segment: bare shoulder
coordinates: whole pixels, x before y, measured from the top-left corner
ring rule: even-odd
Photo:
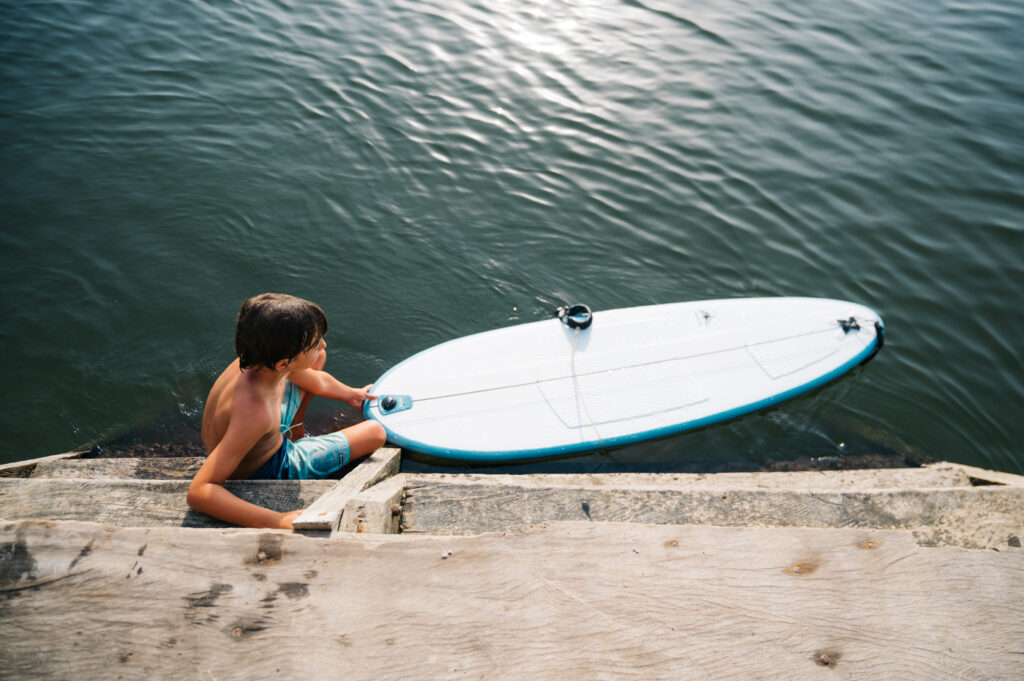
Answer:
[[[264,396],[250,391],[244,390],[242,386],[237,386],[235,392],[229,412],[231,425],[235,428],[241,428],[245,430],[257,430],[264,433],[275,425],[274,410]]]
[[[207,452],[211,452],[225,436],[229,428],[238,433],[257,430],[263,432],[270,428],[272,416],[265,400],[243,380],[238,360],[234,360],[219,376],[211,389],[205,405],[202,426],[202,439]]]

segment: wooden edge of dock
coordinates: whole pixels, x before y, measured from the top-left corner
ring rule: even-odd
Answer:
[[[382,448],[337,481],[229,481],[225,486],[247,499],[283,509],[305,504],[312,520],[297,532],[229,528],[184,506],[190,462],[106,461],[64,455],[17,463],[33,477],[0,477],[0,640],[5,641],[5,678],[181,678],[259,677],[364,679],[453,678],[592,680],[637,675],[675,680],[777,678],[820,681],[825,673],[871,681],[894,679],[1019,679],[1024,667],[1016,642],[1024,639],[1024,548],[1024,477],[945,462],[922,468],[764,473],[523,475],[402,473],[399,449]]]
[[[5,464],[0,464],[0,478],[7,477],[26,477],[30,476],[38,465],[57,461],[61,461],[81,458],[90,454],[89,450],[81,450],[13,462]]]
[[[1019,679],[1024,664],[1018,652],[1023,635],[1024,551],[979,551],[950,546],[923,549],[906,530],[681,526],[582,521],[543,523],[521,532],[462,536],[337,534],[327,541],[284,531],[232,529],[208,530],[170,527],[122,528],[81,521],[0,521],[0,589],[5,597],[0,633],[4,640],[5,678],[247,678],[260,677],[346,679],[471,678],[570,681],[640,676],[652,679],[746,681],[751,678],[850,679]]]
[[[948,469],[960,471],[967,476],[972,485],[978,486],[985,485],[1002,485],[1014,487],[1024,487],[1024,475],[1012,474],[1012,473],[990,470],[968,465],[944,461],[928,464],[924,468],[939,469]]]
[[[295,523],[296,531],[324,538],[338,533],[454,535],[521,531],[542,522],[579,520],[677,525],[815,527],[863,527],[910,530],[921,545],[993,549],[1018,547],[1024,534],[1024,477],[944,461],[924,467],[781,472],[550,474],[460,474],[400,472],[401,450],[384,447],[357,464],[341,480],[227,481],[224,486],[247,501],[279,511],[306,508]],[[7,519],[83,520],[126,526],[167,526],[223,528],[226,524],[187,508],[184,491],[200,460],[192,458],[82,458],[78,452],[8,465],[25,477],[0,477],[0,508]]]

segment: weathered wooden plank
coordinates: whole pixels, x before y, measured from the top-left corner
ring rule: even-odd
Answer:
[[[400,465],[400,449],[384,447],[378,450],[341,479],[330,491],[318,499],[293,522],[295,530],[337,530],[347,502],[355,495],[382,480],[398,472]]]
[[[123,526],[151,526],[224,527],[228,525],[207,515],[193,511],[187,506],[186,497],[189,480],[164,480],[130,481],[26,478],[22,479],[0,479],[0,515],[10,520],[19,519],[80,520]],[[227,481],[224,487],[245,500],[278,511],[290,511],[302,508],[335,485],[334,480],[302,481],[260,481]]]
[[[971,486],[970,477],[989,481],[1018,479],[1024,483],[1024,477],[944,463],[927,467],[902,469],[861,469],[857,470],[696,474],[585,474],[533,475],[527,476],[547,486],[588,486],[601,485],[645,487],[678,487],[716,489],[747,489],[784,488],[791,489],[922,488]],[[203,463],[203,457],[91,458],[65,458],[69,454],[37,460],[30,477],[136,479],[172,479],[191,478]],[[526,477],[511,475],[472,475],[459,478],[503,484]]]
[[[821,490],[759,489],[726,490],[595,485],[587,486],[545,486],[539,481],[526,478],[504,484],[448,476],[408,475],[400,531],[436,534],[463,534],[498,531],[514,531],[540,522],[590,519],[594,521],[739,526],[848,527],[914,530],[919,541],[926,545],[947,544],[979,548],[1004,547],[1024,537],[1024,487],[974,487],[945,489]]]
[[[27,477],[31,475],[38,465],[56,461],[75,459],[82,457],[90,453],[88,450],[63,453],[42,457],[24,460],[0,465],[0,478],[5,477]]]
[[[1024,476],[999,471],[995,471],[966,465],[947,462],[940,462],[927,465],[931,469],[939,469],[943,468],[960,471],[972,484],[993,485],[991,484],[1024,487]]]
[[[405,476],[397,475],[380,482],[347,500],[338,530],[345,532],[360,532],[394,534],[399,531],[401,507],[405,489]]]
[[[131,479],[191,479],[199,469],[204,461],[204,457],[151,457],[147,458],[100,458],[45,461],[37,465],[31,476],[35,478],[47,478],[110,479],[118,480]]]
[[[1024,553],[917,547],[907,533],[848,530],[683,527],[586,523],[558,524],[511,536],[429,537],[341,534],[325,541],[282,532],[237,530],[201,531],[178,528],[105,528],[90,523],[0,523],[0,629],[6,678],[245,679],[272,677],[361,680],[465,678],[589,681],[623,678],[740,681],[759,679],[891,681],[980,679],[1015,681],[1024,675],[1020,643],[1024,638]]]
[[[527,486],[559,488],[673,489],[741,490],[748,489],[826,490],[843,489],[889,489],[967,487],[971,486],[970,477],[957,466],[938,466],[933,467],[812,471],[715,473],[707,474],[663,473],[535,474],[524,475],[504,474],[425,474],[421,477],[459,484],[466,483],[499,486]]]

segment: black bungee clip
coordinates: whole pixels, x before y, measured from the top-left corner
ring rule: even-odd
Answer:
[[[574,304],[572,305],[559,307],[556,311],[558,319],[564,324],[571,329],[585,330],[590,326],[593,320],[593,314],[590,308],[584,304]]]
[[[873,350],[860,362],[860,366],[866,364],[877,355],[884,345],[885,337],[885,329],[879,320],[869,321],[866,323],[873,323],[875,334],[876,341]],[[860,331],[862,327],[859,320],[856,317],[852,316],[847,319],[839,319],[836,321],[846,336],[852,331]]]
[[[849,334],[851,330],[859,331],[861,327],[858,321],[855,317],[851,316],[846,320],[841,319],[837,320],[839,325],[845,334]]]

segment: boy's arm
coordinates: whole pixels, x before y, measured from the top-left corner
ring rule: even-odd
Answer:
[[[279,513],[242,500],[224,488],[222,484],[234,471],[243,457],[256,443],[271,425],[265,411],[248,415],[235,414],[223,438],[210,454],[191,482],[187,496],[187,504],[195,510],[233,524],[247,527],[292,529],[291,521],[302,511]]]
[[[371,384],[359,389],[350,387],[335,378],[326,371],[313,369],[305,369],[289,376],[289,380],[303,390],[315,395],[345,402],[357,408],[361,407],[363,402],[368,399],[375,399],[377,395],[373,395],[368,392]]]

